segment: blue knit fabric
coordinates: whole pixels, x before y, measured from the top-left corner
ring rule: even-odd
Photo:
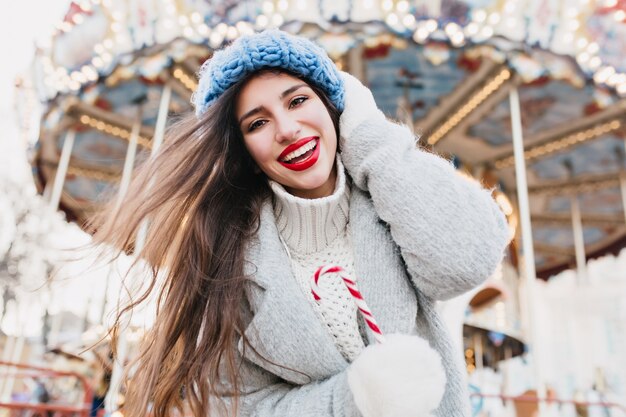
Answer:
[[[213,57],[206,61],[198,73],[199,83],[198,87],[191,99],[198,117],[204,113],[223,92],[236,83],[254,72],[266,68],[283,68],[301,76],[311,83],[319,87],[326,93],[333,104],[342,112],[344,104],[344,93],[343,82],[335,65],[322,48],[307,39],[289,34],[279,30],[267,30],[260,33],[240,37],[229,46],[214,53]]]

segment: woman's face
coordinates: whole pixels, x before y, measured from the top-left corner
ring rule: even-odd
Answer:
[[[337,143],[337,135],[330,115],[324,104],[307,83],[288,74],[266,72],[253,77],[243,86],[236,104],[236,117],[243,136],[246,148],[260,169],[271,179],[283,185],[288,192],[301,198],[318,198],[330,195],[334,191],[336,172],[334,168]]]

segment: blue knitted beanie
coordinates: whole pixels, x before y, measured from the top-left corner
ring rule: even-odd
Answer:
[[[322,48],[305,38],[292,35],[279,30],[268,30],[258,33],[240,37],[227,47],[214,53],[214,55],[203,64],[198,74],[199,85],[192,97],[192,102],[195,108],[195,112],[198,117],[202,115],[225,90],[254,72],[267,68],[282,68],[303,77],[307,81],[322,89],[328,96],[331,102],[342,112],[344,105],[344,91],[343,82],[335,65]]]

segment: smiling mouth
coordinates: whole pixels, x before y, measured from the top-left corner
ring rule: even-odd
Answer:
[[[281,158],[281,162],[289,164],[296,164],[301,162],[309,158],[314,152],[318,145],[318,140],[311,140],[305,145],[290,153],[283,158]]]
[[[285,167],[291,170],[300,171],[307,169],[316,163],[320,155],[319,137],[307,137],[300,140],[286,148],[278,158],[278,162]]]

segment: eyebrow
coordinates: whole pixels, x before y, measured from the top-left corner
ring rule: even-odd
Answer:
[[[281,100],[299,89],[303,87],[310,87],[305,83],[301,83],[290,87],[282,92],[280,95]],[[259,106],[252,109],[243,115],[239,120],[239,125],[241,125],[244,120],[252,115],[261,111],[263,106]]]

